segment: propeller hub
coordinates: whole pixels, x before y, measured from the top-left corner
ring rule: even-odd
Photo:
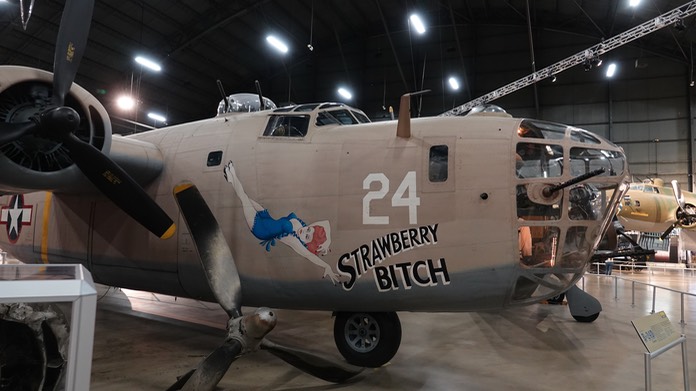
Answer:
[[[51,134],[55,134],[62,138],[74,132],[78,129],[80,122],[80,116],[73,108],[66,106],[59,107],[54,107],[42,112],[39,116],[39,122],[43,131],[49,135]]]
[[[274,312],[267,308],[261,307],[252,314],[248,314],[237,318],[232,318],[228,321],[227,330],[227,340],[236,340],[242,345],[242,352],[246,353],[257,350],[262,340],[277,324],[277,318]]]

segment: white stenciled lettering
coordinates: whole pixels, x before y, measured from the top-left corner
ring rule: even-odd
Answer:
[[[362,208],[363,210],[363,224],[368,225],[384,225],[389,224],[389,216],[374,216],[371,212],[371,201],[384,199],[389,191],[390,182],[386,175],[382,173],[369,173],[363,181],[363,190],[369,190],[363,198]],[[420,198],[417,194],[417,179],[415,171],[408,171],[392,196],[391,203],[391,207],[408,207],[409,224],[418,224],[417,209],[420,204]],[[380,187],[376,190],[370,190],[373,182],[379,183]]]
[[[371,173],[363,181],[363,190],[369,190],[372,183],[377,182],[381,184],[379,190],[371,191],[368,192],[363,199],[363,224],[389,224],[389,216],[371,216],[370,203],[373,200],[383,199],[389,191],[389,179],[382,173]]]

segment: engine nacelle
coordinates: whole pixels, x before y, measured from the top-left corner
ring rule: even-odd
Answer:
[[[696,214],[696,207],[692,204],[686,203],[684,209],[686,214],[680,218],[680,213],[681,213],[679,209],[677,209],[677,221],[679,221],[679,226],[684,229],[691,230],[696,228],[696,218],[692,217]]]
[[[0,146],[0,192],[24,192],[40,190],[49,190],[59,192],[73,192],[93,188],[89,182],[69,157],[66,148],[59,140],[43,135],[29,135]],[[0,66],[0,122],[25,122],[51,105],[53,74],[39,69],[16,66]],[[99,101],[85,89],[73,83],[69,93],[65,100],[65,105],[74,108],[82,119],[75,135],[100,150],[106,155],[110,154],[112,139],[112,129],[107,111]]]

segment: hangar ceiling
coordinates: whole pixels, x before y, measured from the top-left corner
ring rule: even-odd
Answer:
[[[357,0],[236,0],[100,0],[96,2],[88,46],[75,82],[94,93],[114,116],[142,120],[147,110],[165,113],[170,125],[213,116],[221,96],[215,81],[220,78],[227,92],[254,92],[254,80],[260,81],[264,94],[277,103],[340,100],[335,91],[340,84],[350,86],[355,92],[351,104],[364,109],[372,117],[379,117],[389,105],[397,105],[400,94],[424,88],[433,90],[424,100],[423,115],[439,114],[445,105],[460,104],[532,72],[530,46],[534,47],[537,70],[685,3],[684,0],[644,0],[636,7],[629,7],[629,0]],[[0,63],[31,66],[48,70],[52,69],[53,49],[64,1],[35,0],[25,31],[22,25],[19,0],[0,1]],[[687,19],[683,30],[671,26],[629,44],[639,52],[692,67],[693,18]],[[120,113],[112,106],[117,94],[134,89],[142,107],[137,115]],[[138,53],[160,61],[164,70],[157,74],[147,72],[132,60]],[[442,78],[454,73],[463,79],[463,91],[445,99],[446,91]],[[270,32],[287,40],[290,51],[283,56],[273,51],[264,40]],[[421,37],[409,30],[408,15],[418,11],[429,30]],[[499,69],[484,69],[476,59],[483,55],[499,55]],[[32,0],[21,0],[27,8]],[[128,129],[115,129],[126,134]]]

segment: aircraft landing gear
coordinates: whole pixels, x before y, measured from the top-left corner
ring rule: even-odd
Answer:
[[[400,345],[401,337],[401,327],[398,315],[394,312],[338,312],[335,317],[334,330],[334,337],[337,348],[346,360],[351,364],[363,367],[375,368],[386,364],[396,353]]]
[[[602,309],[601,303],[595,298],[574,285],[566,292],[566,296],[571,314],[576,321],[590,323],[597,319]]]

